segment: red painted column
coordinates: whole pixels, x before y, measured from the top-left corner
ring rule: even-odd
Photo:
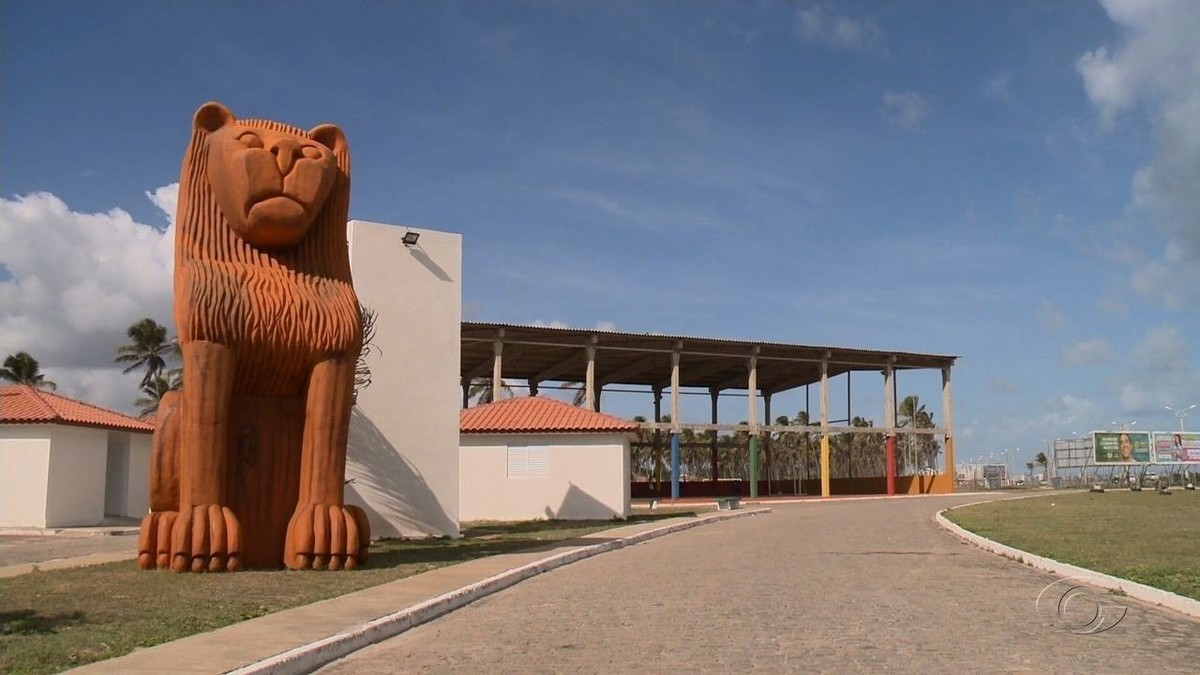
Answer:
[[[896,437],[893,435],[889,435],[886,440],[886,465],[887,495],[892,496],[896,495],[896,468],[895,457]]]

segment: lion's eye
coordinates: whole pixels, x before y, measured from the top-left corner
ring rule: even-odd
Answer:
[[[305,158],[316,160],[321,159],[323,155],[319,149],[313,146],[306,145],[302,149],[302,153]]]
[[[264,144],[261,138],[252,132],[245,132],[238,137],[238,140],[248,147],[253,148],[263,148]]]

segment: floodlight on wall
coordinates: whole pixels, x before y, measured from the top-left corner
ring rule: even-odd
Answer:
[[[415,246],[418,242],[421,233],[407,230],[402,237],[402,243],[406,246]]]

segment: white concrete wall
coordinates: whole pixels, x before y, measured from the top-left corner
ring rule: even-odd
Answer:
[[[59,425],[52,425],[46,517],[46,527],[85,526],[99,524],[103,519],[108,441],[107,430]]]
[[[140,518],[149,511],[149,479],[151,444],[152,434],[117,431],[108,431],[108,454],[105,490],[105,515]]]
[[[351,220],[348,227],[354,285],[361,302],[377,311],[375,352],[369,360],[374,383],[361,392],[351,424],[347,471],[346,501],[363,506],[371,520],[372,536],[459,535],[458,432],[461,391],[459,384],[461,317],[462,237],[457,234],[410,228],[421,235],[416,246],[404,247],[400,238],[408,228]]]
[[[50,425],[0,425],[0,527],[40,527],[46,527],[47,485],[50,464],[51,430]]]
[[[152,435],[148,433],[130,433],[128,473],[127,483],[129,487],[126,493],[124,509],[121,514],[128,517],[142,518],[149,512],[149,483],[151,456]]]
[[[623,435],[490,435],[462,434],[460,441],[460,516],[462,520],[520,520],[542,518],[573,519],[603,519],[630,516],[629,438]],[[544,478],[508,478],[508,450],[509,446],[543,446],[549,449],[549,475]]]
[[[109,430],[107,434],[107,458],[106,462],[104,515],[112,515],[117,516],[124,515],[126,503],[126,497],[129,491],[129,463],[130,459],[129,446],[129,433]]]

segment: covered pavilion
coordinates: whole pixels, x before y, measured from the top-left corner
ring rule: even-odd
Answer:
[[[716,432],[733,431],[749,433],[750,497],[759,496],[758,449],[759,435],[786,432],[820,434],[820,495],[831,495],[830,440],[832,434],[881,434],[885,437],[886,480],[875,489],[860,487],[855,491],[952,493],[954,482],[953,409],[950,373],[956,356],[685,336],[474,322],[461,322],[461,379],[464,409],[472,381],[489,376],[494,399],[499,399],[505,378],[526,381],[533,396],[543,382],[582,382],[586,407],[598,411],[605,386],[628,385],[648,387],[654,398],[655,421],[641,424],[644,430],[671,433],[671,498],[680,497],[679,442],[684,429],[713,433],[712,487],[717,483]],[[883,426],[836,426],[830,418],[830,377],[861,370],[882,373],[885,406]],[[942,426],[926,428],[898,427],[895,377],[898,370],[934,369],[941,370]],[[927,434],[944,436],[945,459],[943,472],[933,475],[896,476],[896,438],[903,434]],[[820,386],[818,423],[803,426],[761,423],[757,400],[762,396],[764,418],[770,423],[772,395],[815,384]],[[712,421],[705,423],[686,422],[681,419],[679,398],[682,388],[707,390],[712,400]],[[716,404],[722,391],[745,392],[748,403],[746,424],[719,423]],[[669,394],[670,422],[662,422],[663,393]]]

